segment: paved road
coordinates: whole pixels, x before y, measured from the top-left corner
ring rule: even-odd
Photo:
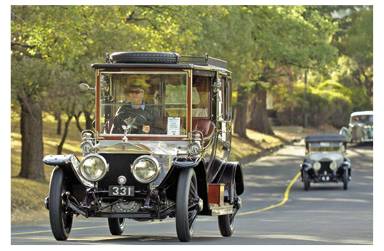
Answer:
[[[246,191],[243,197],[243,206],[236,219],[236,233],[230,238],[224,238],[220,236],[215,217],[200,217],[195,224],[195,234],[192,242],[186,244],[202,244],[206,245],[217,244],[354,244],[372,244],[373,234],[373,205],[372,146],[351,147],[348,151],[348,156],[352,159],[353,169],[353,178],[348,191],[342,190],[342,184],[314,184],[309,192],[305,192],[302,187],[302,183],[293,179],[296,175],[304,152],[302,144],[295,144],[284,148],[272,155],[260,159],[244,166],[244,173],[246,185]],[[77,218],[69,240],[59,244],[180,244],[176,236],[174,220],[170,219],[162,222],[154,222],[150,223],[129,221],[123,236],[110,236],[105,219],[87,219]],[[34,226],[26,226],[20,225],[12,226],[11,244],[58,244],[51,234],[49,224]]]

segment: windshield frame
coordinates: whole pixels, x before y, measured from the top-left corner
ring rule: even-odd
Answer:
[[[351,114],[350,118],[350,122],[349,123],[353,125],[356,124],[373,125],[373,114],[357,114],[359,115],[354,115],[352,116]],[[353,122],[354,118],[359,117],[363,117],[361,116],[366,116],[370,119],[367,121],[360,121],[360,118],[359,121],[354,121]]]
[[[101,70],[103,69],[97,69],[96,72],[95,95],[95,126],[96,134],[98,139],[113,140],[122,140],[125,134],[106,134],[101,132],[101,106],[100,102],[101,93],[100,78],[103,73],[112,74],[186,74],[186,133],[182,135],[151,134],[127,134],[127,140],[154,140],[158,141],[181,140],[190,140],[191,135],[192,121],[191,117],[192,105],[192,97],[191,93],[192,89],[192,69],[140,69],[136,68],[132,69],[124,69],[117,69],[116,71],[109,69]]]
[[[327,153],[334,152],[345,153],[346,149],[346,147],[344,143],[342,142],[334,142],[322,141],[320,142],[310,142],[306,143],[307,154],[308,153]],[[327,148],[331,148],[332,147],[336,148],[337,147],[336,145],[338,144],[338,150],[335,150],[325,149],[321,151],[314,151],[311,145],[320,145],[318,148],[320,148],[321,146],[321,144],[329,144],[329,146],[323,146],[321,147]]]

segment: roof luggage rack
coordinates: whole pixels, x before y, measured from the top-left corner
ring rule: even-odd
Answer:
[[[209,65],[221,68],[227,68],[227,61],[207,56],[209,55],[207,54],[204,56],[181,56],[179,60],[179,63],[195,64],[196,65],[208,66]]]

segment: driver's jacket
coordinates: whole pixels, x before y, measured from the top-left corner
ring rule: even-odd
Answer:
[[[155,128],[154,126],[157,115],[154,108],[150,105],[144,104],[138,108],[133,108],[131,104],[127,104],[120,107],[116,113],[116,115],[113,120],[113,127],[111,133],[116,134],[124,134],[123,125],[126,125],[126,122],[123,120],[131,119],[129,120],[135,119],[132,129],[129,133],[132,134],[141,134],[145,133],[142,130],[143,125],[150,125],[150,133],[154,133]]]

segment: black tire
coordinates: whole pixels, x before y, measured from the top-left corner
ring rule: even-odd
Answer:
[[[190,241],[193,233],[193,223],[197,215],[198,211],[198,207],[195,201],[198,201],[197,182],[196,176],[194,170],[191,168],[180,171],[177,188],[176,203],[176,228],[178,239],[182,242],[186,242]]]
[[[64,177],[64,173],[62,169],[57,166],[52,173],[50,184],[49,199],[49,216],[51,228],[53,234],[56,240],[61,241],[67,240],[72,227],[73,217],[73,213],[68,211],[65,207],[62,197],[62,195],[67,191],[67,187],[65,183]]]
[[[303,176],[304,190],[307,191],[310,189],[310,181],[307,173],[305,172],[303,172]]]
[[[236,217],[232,214],[228,215],[224,215],[218,216],[218,223],[221,235],[224,237],[231,237],[234,231],[234,217]]]
[[[108,224],[110,232],[113,235],[121,235],[123,233],[125,224],[125,219],[123,218],[108,218]]]
[[[348,172],[345,170],[342,177],[343,187],[344,190],[347,190],[348,189],[348,185],[349,181]]]
[[[171,52],[115,52],[110,55],[111,62],[116,63],[158,63],[173,64],[177,64],[180,58],[179,54]]]

